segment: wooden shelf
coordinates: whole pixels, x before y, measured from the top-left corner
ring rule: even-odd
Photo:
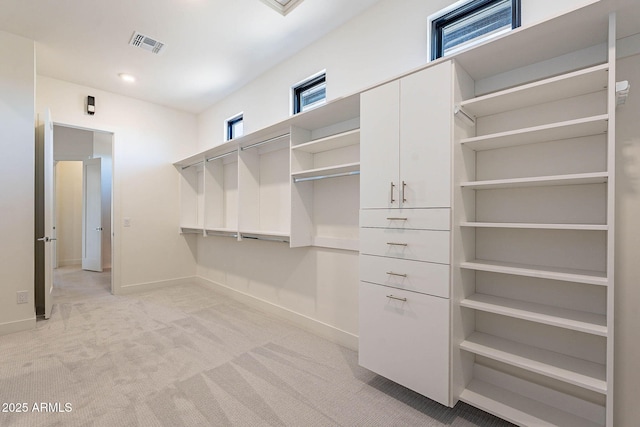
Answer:
[[[466,269],[530,277],[596,285],[605,286],[609,285],[605,273],[595,271],[558,268],[510,263],[504,263],[492,261],[477,260],[460,263],[460,267]]]
[[[313,169],[297,172],[291,174],[292,178],[299,178],[324,177],[328,175],[356,172],[360,171],[360,165],[359,161],[354,163],[351,163],[327,167]]]
[[[460,400],[487,412],[494,414],[506,420],[519,425],[542,427],[564,426],[569,427],[603,427],[605,424],[599,424],[540,402],[475,378],[460,395]]]
[[[357,129],[334,135],[290,147],[293,151],[297,150],[314,154],[327,151],[346,147],[359,144],[360,142],[360,130]]]
[[[606,394],[607,390],[605,365],[600,364],[512,341],[479,332],[474,332],[464,341],[460,345],[460,349],[479,355],[571,384],[599,393]]]
[[[461,106],[465,111],[477,117],[490,115],[530,106],[604,90],[608,82],[608,64],[600,65],[523,85],[482,96],[461,102]]]
[[[582,332],[602,336],[607,336],[606,316],[598,314],[572,310],[556,307],[482,294],[474,294],[460,302],[460,306],[472,309],[511,317]]]
[[[556,141],[601,134],[606,133],[608,126],[608,114],[561,122],[505,132],[468,138],[460,140],[461,144],[476,151],[518,146],[550,141]]]
[[[567,230],[601,231],[607,231],[609,226],[602,224],[555,224],[533,223],[502,223],[480,222],[461,222],[460,227],[479,228],[498,228],[521,229]]]
[[[464,188],[477,189],[498,189],[513,188],[536,187],[551,186],[574,185],[594,184],[605,183],[608,181],[608,172],[598,172],[596,173],[588,173],[564,175],[548,176],[521,178],[482,181],[461,182],[460,186]]]

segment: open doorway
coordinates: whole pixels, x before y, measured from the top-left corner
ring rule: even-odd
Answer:
[[[55,244],[53,248],[54,288],[76,287],[81,286],[92,287],[91,291],[107,290],[112,292],[112,220],[113,164],[112,160],[113,146],[113,133],[77,128],[58,124],[54,124],[54,206]]]

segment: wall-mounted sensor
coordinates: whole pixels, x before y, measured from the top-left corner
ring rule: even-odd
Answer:
[[[87,99],[87,113],[90,115],[94,115],[95,113],[95,97],[93,96],[88,96]]]

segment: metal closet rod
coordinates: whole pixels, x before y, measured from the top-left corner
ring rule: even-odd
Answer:
[[[289,137],[291,133],[288,133],[278,136],[259,142],[243,147],[241,147],[242,152],[243,151],[260,146],[261,145],[269,143],[280,139],[285,137]]]
[[[237,150],[235,150],[230,152],[229,152],[206,159],[206,162],[208,162],[223,158],[233,154],[237,154]]]
[[[204,163],[204,161],[199,161],[197,162],[186,166],[182,166],[181,170],[184,170],[191,167],[196,166],[200,164]]]
[[[241,233],[242,238],[245,239],[258,240],[276,242],[285,243],[289,243],[289,240],[284,239],[280,238],[251,235],[245,235]]]
[[[339,177],[348,176],[359,175],[361,171],[353,171],[349,172],[339,173],[334,174],[314,176],[310,177],[296,178],[294,178],[294,183],[304,182],[309,181],[313,181],[323,179]]]
[[[463,110],[461,106],[456,106],[454,110],[454,115],[456,115],[460,114],[466,118],[467,120],[471,122],[471,124],[475,124],[475,118],[470,115]]]

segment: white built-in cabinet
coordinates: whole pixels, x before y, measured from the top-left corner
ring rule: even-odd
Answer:
[[[293,247],[315,246],[360,251],[359,318],[359,364],[449,407],[461,400],[522,426],[613,426],[614,223],[615,191],[615,18],[601,1],[591,5],[496,38],[414,72],[177,162],[180,178],[181,232],[286,241]]]
[[[492,76],[463,60],[455,63],[454,211],[453,238],[453,388],[459,399],[523,426],[613,426],[613,297],[615,121],[615,32],[610,33],[608,45],[604,30],[601,45],[591,63],[575,66],[575,52],[546,61],[519,64],[520,68],[497,68]],[[508,85],[485,94],[477,92],[488,80]],[[536,76],[515,84],[508,79],[529,75]],[[591,35],[600,34],[600,26]]]
[[[179,172],[181,201],[180,229],[182,233],[226,237],[287,242],[292,247],[314,246],[355,251],[359,249],[359,140],[359,95],[354,95],[292,117],[282,122],[220,145],[175,163]]]
[[[359,331],[359,361],[360,365],[445,405],[451,404],[450,383],[450,269],[451,177],[452,67],[451,62],[445,62],[362,93],[361,99],[361,173]]]

